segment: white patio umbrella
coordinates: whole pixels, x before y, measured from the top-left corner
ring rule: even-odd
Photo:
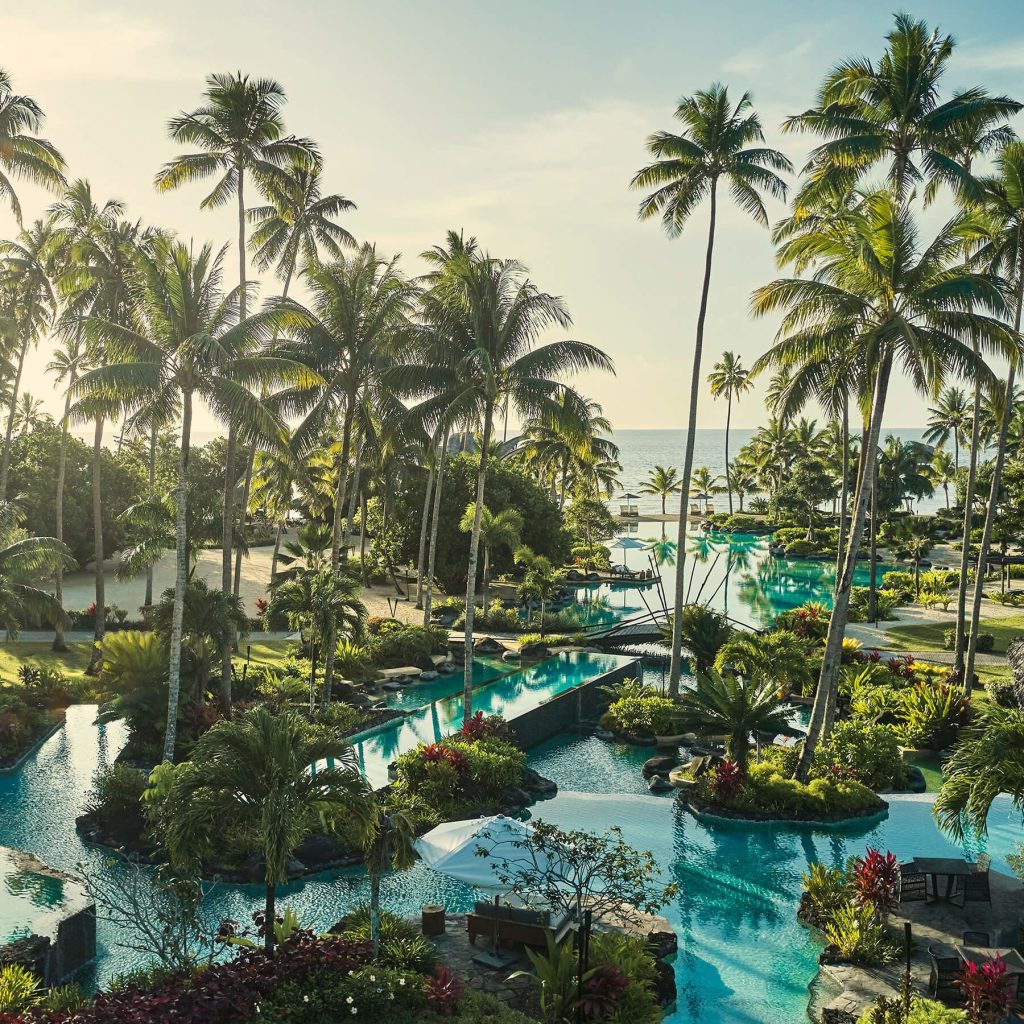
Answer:
[[[610,546],[612,550],[619,549],[623,550],[623,564],[628,570],[626,551],[634,549],[642,549],[646,546],[644,542],[632,537],[624,536],[619,538]]]

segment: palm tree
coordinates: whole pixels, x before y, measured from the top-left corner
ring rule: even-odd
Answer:
[[[693,659],[695,672],[700,673],[706,671],[712,666],[721,649],[733,635],[733,629],[724,615],[702,604],[694,602],[684,606],[680,615],[680,632],[683,647]],[[670,622],[664,630],[669,641],[674,632],[674,623]]]
[[[24,536],[18,527],[18,510],[14,504],[0,501],[0,625],[6,632],[8,638],[15,637],[24,624],[38,618],[54,623],[66,619],[65,612],[55,598],[35,585],[40,575],[52,572],[59,566],[72,567],[76,564],[68,548],[55,538]]]
[[[942,447],[952,439],[954,453],[954,469],[959,470],[960,441],[973,419],[971,405],[964,390],[951,386],[943,389],[935,406],[928,409],[929,418],[924,437],[925,441],[937,447]]]
[[[1006,97],[991,97],[981,88],[964,89],[945,102],[940,102],[940,86],[954,47],[954,39],[905,14],[896,14],[894,29],[887,35],[887,48],[877,63],[863,57],[844,60],[828,75],[819,91],[816,106],[785,121],[783,130],[815,133],[827,139],[812,152],[803,172],[808,179],[796,198],[797,209],[814,209],[817,204],[848,193],[879,163],[888,161],[887,178],[898,203],[904,200],[917,181],[939,179],[961,187],[966,175],[962,166],[948,156],[953,138],[982,120],[991,127],[1012,117],[1022,105]]]
[[[20,398],[15,417],[16,421],[15,428],[20,439],[31,432],[44,421],[52,421],[43,411],[43,404],[41,400],[34,398],[29,392],[23,392]]]
[[[728,468],[727,473],[729,485],[738,498],[738,510],[741,515],[744,510],[744,501],[747,494],[756,491],[757,481],[754,467],[749,459],[743,456],[742,452],[732,462]]]
[[[790,732],[789,718],[792,709],[786,702],[784,691],[771,676],[755,675],[748,678],[710,669],[697,675],[694,688],[684,692],[680,698],[676,716],[680,729],[706,736],[725,736],[728,757],[743,770],[749,761],[750,737],[754,734],[776,735]]]
[[[664,517],[666,513],[666,501],[668,497],[681,491],[682,484],[678,476],[678,470],[674,467],[667,467],[656,464],[654,468],[649,474],[648,479],[639,486],[640,493],[659,496],[661,501],[661,512]]]
[[[63,172],[64,158],[50,142],[38,136],[44,117],[42,110],[32,98],[14,93],[10,75],[0,67],[0,199],[5,200],[20,225],[22,217],[21,208],[11,181],[11,176],[55,190],[64,184]]]
[[[206,78],[205,103],[191,112],[172,117],[167,129],[173,141],[195,147],[197,151],[180,155],[160,169],[154,181],[160,191],[172,190],[191,182],[216,179],[216,184],[200,204],[205,210],[221,207],[234,195],[237,205],[239,291],[237,300],[240,321],[246,321],[248,311],[245,187],[247,174],[265,194],[283,177],[281,168],[291,165],[316,166],[320,161],[313,141],[286,135],[281,111],[286,99],[283,87],[272,79],[253,79],[241,73],[211,75]],[[232,552],[237,480],[235,465],[237,436],[234,423],[229,419],[225,471],[222,553],[222,584],[225,594],[232,593]],[[222,655],[222,688],[230,686],[230,646]]]
[[[238,719],[219,723],[199,738],[185,770],[175,772],[168,797],[166,842],[171,861],[178,869],[198,870],[204,851],[223,829],[225,821],[231,821],[265,860],[265,949],[273,952],[277,886],[287,880],[287,860],[305,839],[316,832],[353,834],[360,839],[371,835],[378,822],[376,805],[370,788],[359,771],[351,744],[311,725],[294,711],[275,713],[259,705]]]
[[[302,570],[279,582],[272,591],[270,612],[286,615],[292,629],[306,632],[310,649],[310,711],[316,707],[316,678],[318,655],[325,655],[335,647],[340,632],[353,639],[362,636],[367,616],[366,608],[359,597],[361,587],[357,580],[327,568]],[[325,688],[324,705],[330,702],[331,692]]]
[[[373,827],[368,833],[364,848],[364,861],[370,880],[370,936],[375,958],[380,952],[380,884],[382,875],[388,870],[403,871],[412,867],[417,860],[414,842],[416,834],[414,821],[408,811],[386,811],[381,810]]]
[[[292,163],[267,181],[265,188],[271,204],[248,210],[248,219],[255,227],[249,241],[257,266],[262,270],[274,268],[282,283],[281,300],[287,300],[293,278],[301,263],[315,264],[321,261],[323,252],[331,259],[341,256],[344,247],[355,247],[353,235],[334,220],[339,214],[355,210],[355,204],[341,195],[322,195],[320,164],[303,161]],[[246,523],[256,450],[251,447],[247,460],[241,503],[243,512],[239,525],[241,537],[235,555],[233,592],[239,592]]]
[[[724,477],[713,474],[708,466],[700,466],[693,470],[691,476],[691,495],[700,494],[712,495],[723,493],[725,489],[720,482]]]
[[[546,604],[556,596],[562,586],[562,575],[545,555],[537,555],[528,545],[522,545],[514,551],[514,562],[524,568],[523,578],[518,588],[518,596],[528,604],[534,601],[538,603],[538,620],[540,635],[544,636]]]
[[[934,803],[933,812],[940,827],[958,842],[962,842],[966,828],[979,835],[987,834],[988,815],[995,798],[1001,794],[1008,794],[1018,810],[1024,809],[1024,711],[987,703],[974,724],[962,732],[952,754],[943,764],[944,781]]]
[[[813,680],[809,657],[809,642],[788,630],[778,629],[769,632],[736,634],[719,651],[715,661],[715,667],[719,672],[731,671],[747,678],[757,677],[776,680],[786,691],[795,690],[799,693],[803,686],[811,684]]]
[[[30,228],[22,230],[14,240],[0,242],[0,312],[7,318],[16,353],[14,377],[8,397],[7,421],[0,464],[0,502],[6,499],[19,394],[26,356],[52,322],[56,311],[57,299],[51,282],[52,260],[52,220],[36,220]],[[4,179],[0,175],[0,187]]]
[[[731,104],[726,87],[717,84],[680,101],[674,116],[685,126],[682,134],[660,131],[648,138],[648,149],[657,161],[636,173],[630,185],[636,189],[653,189],[640,204],[639,217],[644,220],[660,214],[664,228],[670,237],[678,237],[697,206],[707,197],[711,205],[704,273],[694,349],[677,543],[679,555],[674,602],[676,629],[672,637],[669,693],[677,696],[682,668],[681,624],[688,503],[696,429],[702,351],[715,237],[719,180],[723,179],[737,205],[757,222],[767,226],[768,218],[760,193],[784,199],[787,186],[774,171],[791,171],[791,164],[781,152],[756,144],[764,141],[760,118],[751,110],[751,98],[745,93],[735,105]]]
[[[950,502],[949,485],[957,480],[956,468],[953,456],[947,451],[940,448],[935,450],[930,465],[930,477],[934,485],[943,487],[946,509],[950,510]]]
[[[1001,492],[1002,473],[1005,459],[1007,437],[1014,412],[1015,376],[1020,355],[1022,310],[1024,306],[1024,142],[1014,140],[1005,146],[997,155],[995,173],[984,181],[978,219],[967,228],[978,248],[976,258],[979,264],[1002,276],[1013,289],[1013,334],[1016,344],[1010,356],[1003,401],[1003,413],[996,442],[996,451],[984,527],[978,554],[971,621],[979,622],[993,528]],[[963,684],[969,694],[972,684],[978,629],[976,624],[968,638]]]
[[[792,278],[775,281],[754,293],[754,310],[759,315],[786,310],[777,343],[764,359],[769,365],[801,362],[837,347],[853,347],[873,370],[874,390],[869,424],[861,445],[869,453],[876,452],[892,367],[898,361],[921,391],[934,386],[936,368],[953,373],[985,372],[976,351],[959,338],[976,338],[979,348],[1014,353],[1017,341],[989,312],[1001,313],[1005,307],[999,286],[988,277],[957,265],[959,218],[945,225],[927,246],[922,246],[908,208],[886,191],[866,197],[861,217],[847,221],[838,233],[824,232],[813,242],[816,270],[812,279]],[[830,727],[834,713],[835,691],[855,565],[866,516],[872,458],[862,460],[844,566],[837,583],[821,673],[799,770],[805,780],[817,744]],[[962,297],[970,294],[972,304],[965,309]]]
[[[897,559],[909,559],[914,564],[915,590],[916,596],[920,597],[920,565],[930,552],[936,541],[933,518],[923,516],[912,516],[886,524],[882,534],[883,542],[893,553]]]
[[[716,399],[723,397],[727,399],[727,416],[725,436],[725,466],[730,465],[729,450],[729,436],[731,424],[732,401],[737,400],[754,386],[749,373],[742,365],[740,358],[730,351],[726,351],[719,362],[714,365],[708,379],[712,394]],[[733,514],[732,488],[726,473],[729,514]]]
[[[487,609],[490,585],[490,571],[492,555],[497,548],[506,548],[513,551],[519,546],[521,532],[523,525],[523,517],[516,509],[508,508],[493,514],[486,506],[481,512],[480,540],[483,546],[484,554],[481,594],[483,608]],[[476,515],[475,504],[471,502],[467,507],[459,524],[461,532],[471,533]]]
[[[283,435],[284,427],[249,390],[247,384],[270,384],[282,380],[314,383],[320,378],[286,359],[259,356],[259,348],[269,334],[269,322],[258,317],[239,322],[239,291],[225,294],[222,285],[226,246],[215,254],[207,244],[194,254],[188,245],[160,239],[150,251],[133,253],[131,283],[134,312],[132,326],[95,314],[86,319],[89,340],[102,345],[108,362],[81,377],[74,390],[120,395],[126,408],[153,401],[181,404],[181,428],[176,501],[176,569],[173,616],[169,640],[169,676],[167,728],[164,741],[164,760],[173,762],[181,667],[182,627],[189,558],[187,531],[187,488],[194,399],[201,398],[218,415],[263,436]],[[225,707],[231,706],[229,688],[220,694]]]
[[[558,379],[586,369],[612,370],[612,361],[599,348],[574,340],[557,341],[534,347],[538,336],[550,326],[567,327],[571,321],[562,300],[541,292],[526,277],[526,268],[514,260],[498,260],[480,252],[472,247],[450,246],[449,253],[438,255],[438,266],[425,299],[439,333],[454,343],[454,355],[447,365],[411,363],[395,369],[394,378],[402,392],[415,397],[429,396],[418,406],[422,420],[432,428],[444,421],[481,423],[482,430],[467,575],[466,612],[466,664],[464,676],[464,720],[472,718],[473,623],[482,516],[495,413],[507,403],[525,420],[556,412],[566,388]],[[579,410],[582,403],[573,391],[571,399]]]

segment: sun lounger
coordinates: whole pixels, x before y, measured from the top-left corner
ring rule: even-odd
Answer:
[[[496,924],[498,944],[546,948],[548,931],[553,932],[556,942],[560,943],[572,928],[571,916],[567,913],[534,910],[501,905],[496,908],[492,902],[477,900],[473,912],[467,915],[467,928],[471,944],[475,944],[477,936],[494,939]]]

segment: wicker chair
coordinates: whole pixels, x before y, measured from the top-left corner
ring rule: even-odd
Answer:
[[[930,946],[928,950],[931,966],[931,973],[929,983],[929,993],[930,997],[951,1005],[960,1005],[962,1001],[962,991],[957,982],[962,969],[959,958],[953,951],[941,946]]]
[[[992,945],[990,933],[981,931],[974,931],[968,930],[963,933],[963,945],[969,947],[980,947],[984,948]]]
[[[900,903],[905,903],[928,900],[928,878],[926,874],[914,870],[914,864],[900,864],[900,879],[898,899]]]

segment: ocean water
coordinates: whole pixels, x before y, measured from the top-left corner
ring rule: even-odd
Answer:
[[[638,488],[648,477],[655,465],[682,467],[686,434],[686,430],[625,430],[614,430],[612,439],[620,448],[622,492],[640,493]],[[707,466],[714,475],[723,475],[725,468],[725,430],[708,428],[696,430],[693,467]],[[731,459],[757,432],[750,428],[733,428],[729,435]],[[891,434],[905,442],[923,440],[923,428],[894,428],[883,431],[883,438]],[[919,513],[933,512],[944,505],[944,493],[939,489],[935,494],[920,501],[914,508]],[[636,503],[642,513],[661,513],[660,497],[640,495]],[[666,512],[678,512],[678,495],[668,498]],[[727,510],[727,497],[724,493],[715,499],[716,510]],[[617,501],[613,500],[612,508],[617,511]]]

